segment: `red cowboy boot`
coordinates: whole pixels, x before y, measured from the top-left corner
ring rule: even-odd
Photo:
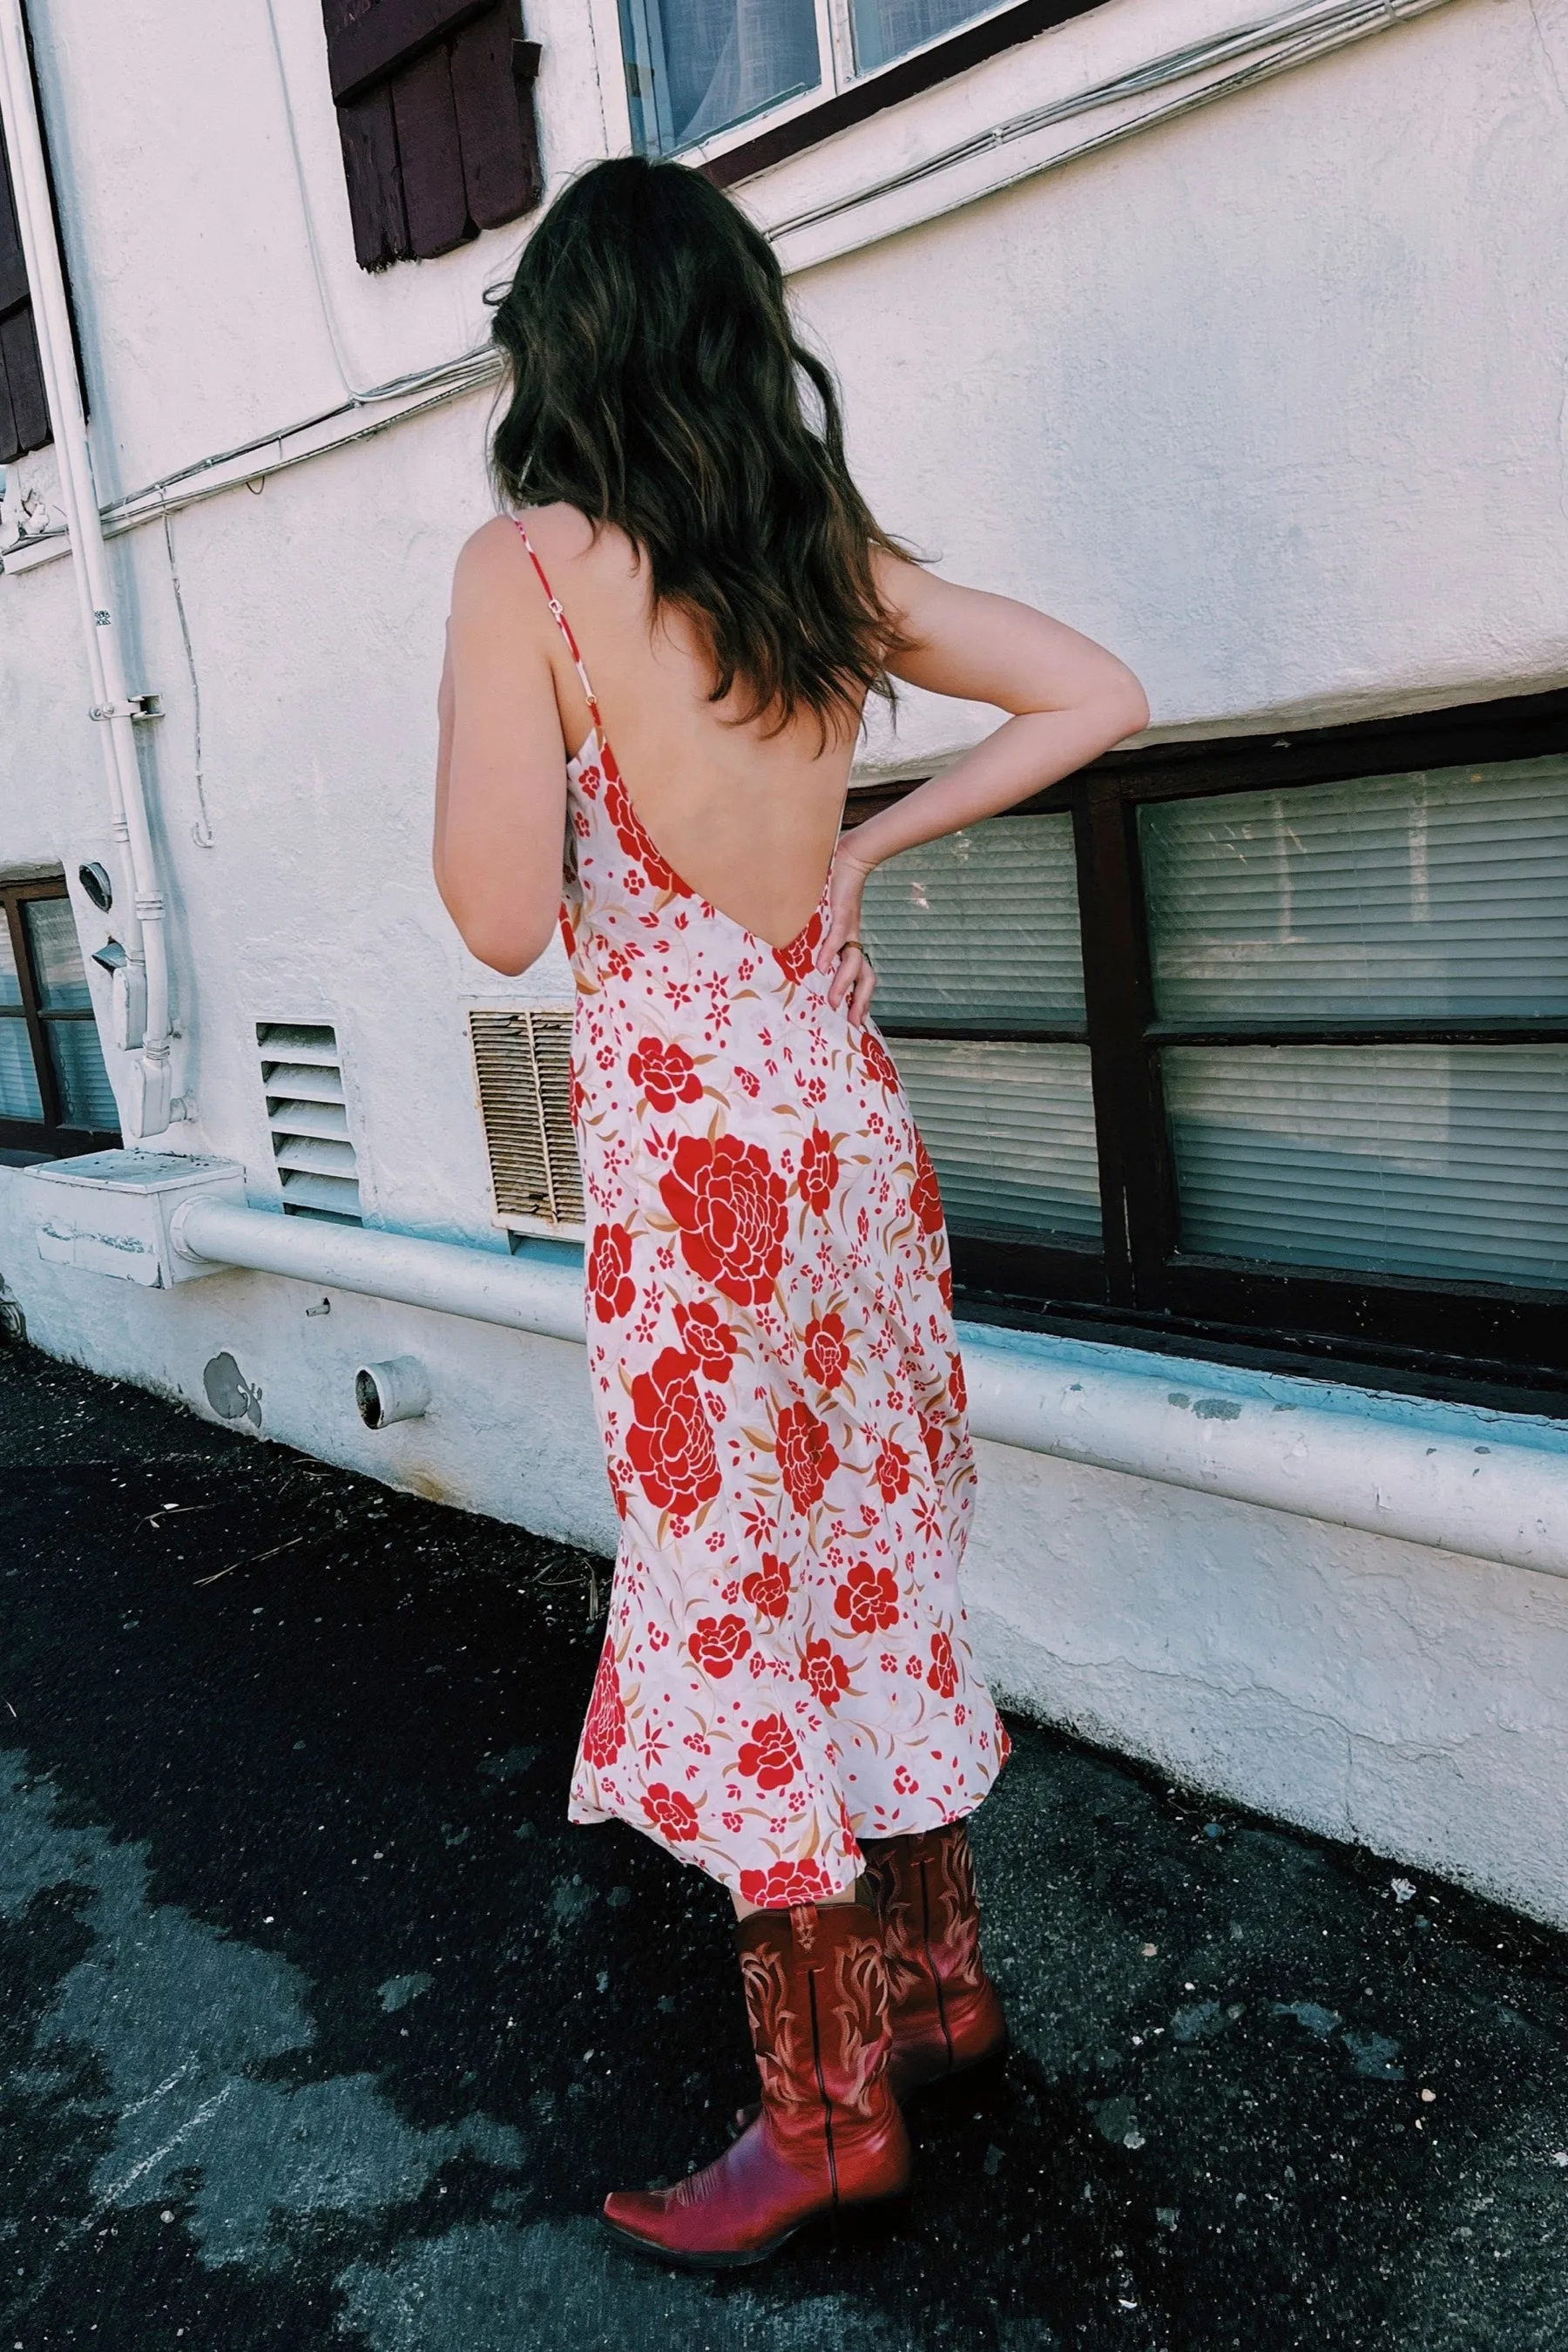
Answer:
[[[901,2099],[938,2080],[966,2071],[1002,2047],[1008,2032],[998,1996],[985,1971],[979,1947],[977,1902],[970,1846],[962,1821],[929,1832],[861,1843],[882,1924],[891,2000],[893,2053],[889,2070],[895,2095]]]
[[[645,2251],[695,2269],[739,2266],[763,2261],[809,2219],[837,2208],[865,2204],[900,2194],[910,2178],[910,2144],[889,2084],[889,1995],[879,1923],[862,1905],[832,1905],[752,1914],[736,1929],[748,2014],[763,2097],[755,2118],[722,2157],[668,2189],[613,2192],[605,2200],[603,2217],[613,2232]]]

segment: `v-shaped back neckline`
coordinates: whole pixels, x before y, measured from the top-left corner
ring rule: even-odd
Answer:
[[[799,948],[822,913],[830,883],[832,860],[810,914],[792,939],[779,946],[766,940],[724,910],[706,894],[689,883],[661,849],[638,813],[633,795],[606,736],[602,717],[586,667],[562,604],[554,593],[521,519],[512,520],[574,663],[592,719],[591,731],[570,763],[580,771],[591,752],[614,766],[634,820],[654,853],[672,878],[677,893],[696,900],[753,945],[776,957],[789,957]]]

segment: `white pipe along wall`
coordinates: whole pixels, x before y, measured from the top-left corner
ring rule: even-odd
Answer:
[[[1509,1440],[1479,1415],[1475,1437],[1447,1435],[1421,1423],[1368,1418],[1363,1391],[1348,1410],[1321,1404],[1311,1383],[1275,1378],[1256,1396],[1215,1393],[1213,1369],[1182,1362],[1152,1371],[1128,1368],[1128,1351],[964,1323],[958,1328],[974,1436],[1521,1568],[1568,1577],[1568,1454]],[[582,1273],[558,1261],[500,1255],[405,1235],[282,1217],[226,1200],[195,1199],[175,1211],[171,1239],[186,1258],[283,1275],[548,1337],[583,1339]]]
[[[61,261],[19,0],[0,0],[0,111],[68,531],[79,609],[93,697],[89,717],[103,730],[112,831],[117,855],[116,899],[127,909],[125,993],[119,1044],[135,1053],[121,1111],[129,1135],[137,1139],[162,1133],[177,1115],[172,1089],[170,990],[165,906],[151,832],[133,729],[133,711],[121,656]]]

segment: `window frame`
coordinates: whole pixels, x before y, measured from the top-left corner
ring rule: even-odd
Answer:
[[[0,925],[5,925],[18,976],[22,1000],[20,1007],[0,1007],[0,1020],[21,1020],[26,1025],[44,1117],[41,1121],[27,1121],[0,1115],[0,1150],[39,1150],[39,1157],[61,1159],[121,1147],[121,1130],[89,1129],[67,1124],[61,1119],[61,1101],[46,1034],[52,1024],[97,1021],[92,1008],[47,1009],[42,1004],[23,907],[35,900],[69,901],[64,877],[25,879],[0,879]]]
[[[1102,1244],[991,1242],[952,1236],[959,1310],[979,1318],[1091,1329],[1137,1344],[1191,1345],[1323,1373],[1356,1367],[1413,1371],[1465,1393],[1518,1391],[1568,1398],[1568,1290],[1300,1268],[1184,1251],[1162,1087],[1161,1052],[1174,1044],[1568,1043],[1568,1018],[1225,1024],[1156,1018],[1139,844],[1139,810],[1146,804],[1568,753],[1568,689],[1351,724],[1160,743],[1114,753],[1007,813],[1073,815],[1087,1022],[1100,1177]],[[900,797],[919,778],[853,790],[847,825]],[[900,1035],[989,1034],[889,1020],[884,1029],[896,1052]],[[1067,1029],[1006,1033],[1023,1042],[1068,1042]]]
[[[728,188],[903,101],[1106,4],[1106,0],[994,0],[989,12],[867,72],[855,70],[847,0],[816,0],[821,75],[816,87],[778,100],[703,140],[657,152],[667,157],[700,160],[700,167],[717,185]],[[629,132],[635,121],[632,76],[637,61],[627,54],[618,0],[609,0],[609,18],[622,62],[622,91]]]

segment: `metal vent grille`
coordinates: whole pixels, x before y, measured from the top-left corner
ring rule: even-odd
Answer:
[[[286,1213],[305,1214],[354,1223],[363,1223],[356,1156],[349,1133],[341,1063],[334,1028],[325,1024],[258,1024],[257,1031],[269,1125]]]
[[[519,1229],[582,1234],[584,1226],[584,1192],[571,1122],[571,1011],[471,1009],[469,1029],[498,1217],[502,1223]]]

